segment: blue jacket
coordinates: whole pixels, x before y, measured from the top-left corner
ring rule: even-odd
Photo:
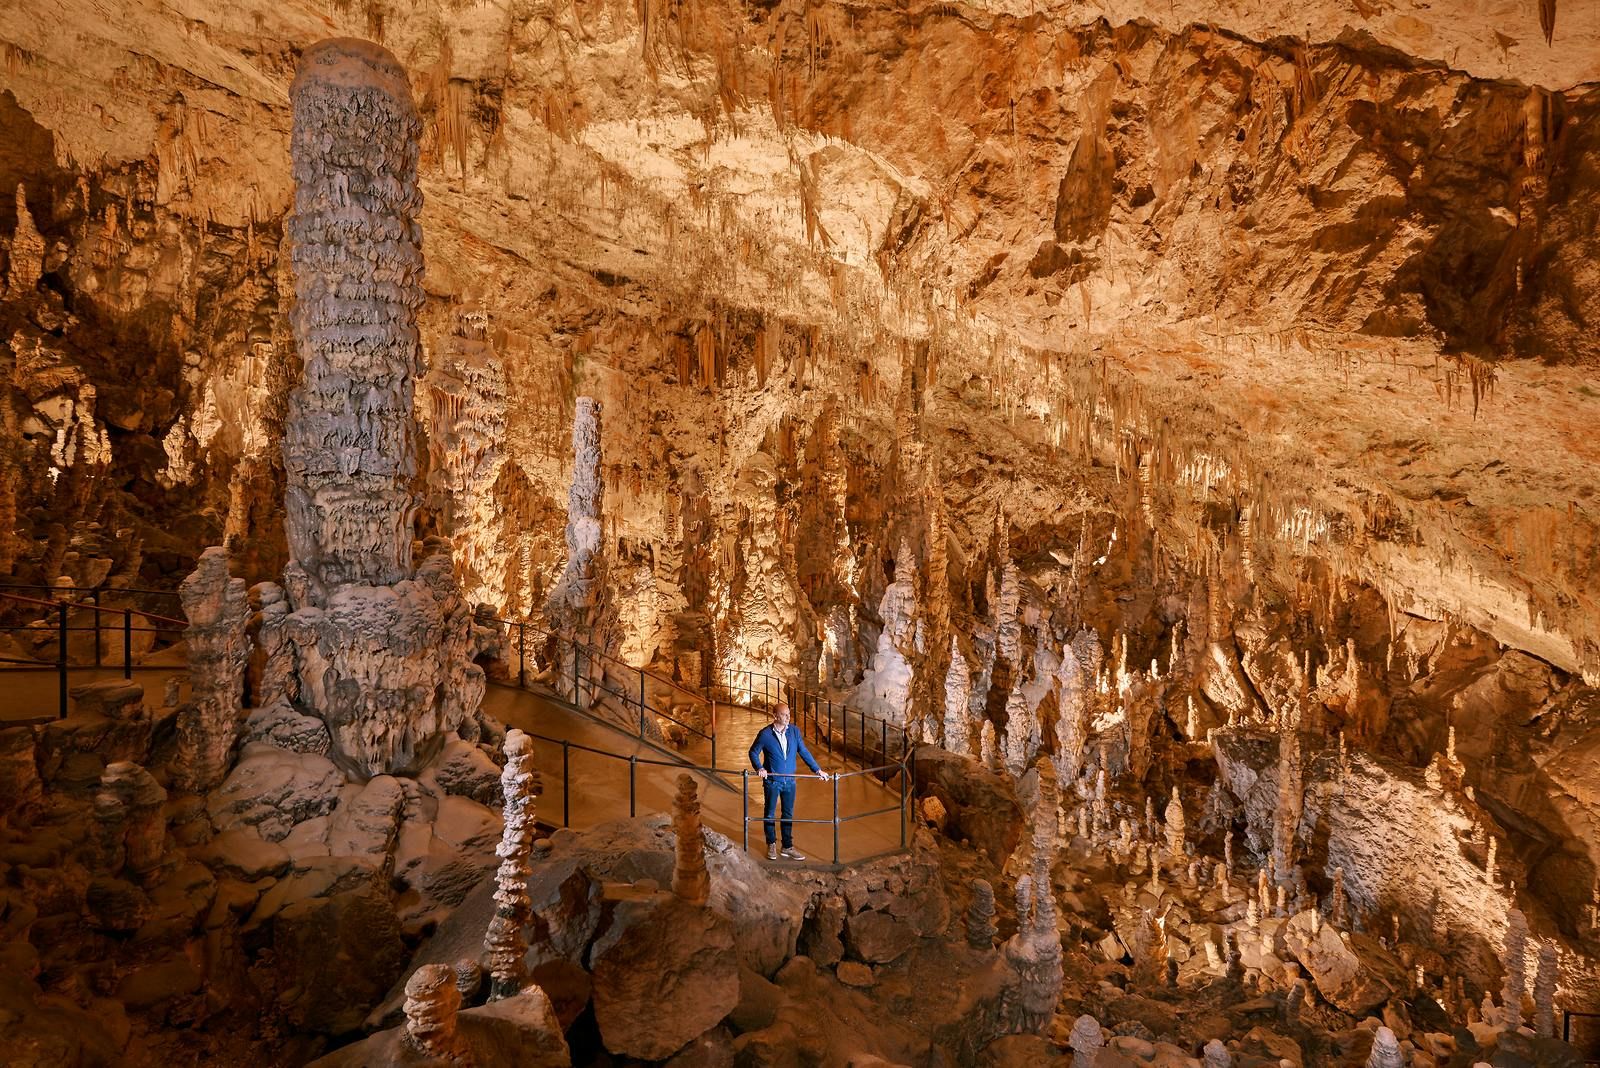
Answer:
[[[787,729],[785,740],[787,754],[780,750],[776,732],[770,724],[759,731],[749,752],[749,757],[753,767],[759,771],[763,766],[763,757],[766,770],[772,774],[793,775],[796,771],[796,757],[804,760],[814,773],[820,772],[820,768],[805,744],[798,728],[792,722]],[[780,784],[793,780],[780,780]]]

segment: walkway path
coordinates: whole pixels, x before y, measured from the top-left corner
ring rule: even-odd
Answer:
[[[748,837],[753,853],[764,851],[762,783],[752,771],[745,782],[749,747],[767,717],[742,706],[718,704],[716,718],[717,748],[714,774],[709,742],[695,737],[676,754],[640,741],[630,733],[597,720],[536,691],[495,684],[488,688],[483,709],[498,720],[535,735],[536,762],[545,786],[538,813],[545,822],[585,829],[630,815],[630,762],[633,774],[632,813],[670,812],[678,778],[686,764],[699,766],[704,823],[737,843],[744,840],[743,815],[752,816]],[[838,827],[837,858],[848,864],[903,847],[900,772],[888,773],[886,781],[836,760],[813,741],[813,752],[823,769],[845,773],[837,782]],[[0,669],[0,723],[55,719],[58,703],[58,675],[53,668]],[[816,864],[831,864],[835,858],[834,782],[825,783],[807,775],[798,784],[795,818],[826,822],[795,824],[795,843]],[[146,703],[159,703],[173,666],[135,668],[133,678],[145,687]],[[71,668],[68,685],[122,677],[121,668]],[[564,775],[561,741],[568,742]]]
[[[54,666],[27,667],[14,665],[0,665],[0,727],[15,722],[53,720],[57,718],[59,705],[59,674]],[[160,705],[168,677],[177,674],[184,676],[183,696],[188,692],[186,670],[169,666],[135,666],[131,679],[144,687],[147,707]],[[124,676],[121,667],[96,668],[71,666],[68,673],[68,688],[95,681],[120,679]]]
[[[485,698],[485,710],[506,724],[546,738],[535,738],[536,763],[545,787],[539,803],[539,817],[547,823],[563,823],[563,796],[566,801],[566,823],[578,830],[629,815],[629,757],[634,757],[634,812],[670,812],[678,777],[685,769],[659,749],[535,692],[494,684]],[[702,782],[717,780],[727,788],[701,790],[704,823],[740,843],[744,811],[754,818],[748,835],[753,852],[765,848],[760,820],[762,801],[761,783],[753,772],[748,776],[748,810],[745,806],[743,769],[748,769],[747,749],[765,718],[738,706],[719,707],[718,773],[699,772]],[[843,864],[894,851],[903,846],[898,773],[885,785],[874,776],[847,768],[830,769],[823,754],[816,754],[824,769],[846,771],[837,786],[839,815],[838,858]],[[831,863],[834,856],[834,785],[808,776],[799,782],[795,817],[830,822],[795,825],[795,843],[815,863]],[[564,776],[561,740],[569,742]],[[891,811],[855,819],[854,815],[887,808]],[[585,751],[578,746],[606,751],[607,755]]]

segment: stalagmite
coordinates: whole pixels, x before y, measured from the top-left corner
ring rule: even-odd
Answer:
[[[1174,786],[1165,813],[1168,854],[1174,858],[1182,858],[1186,853],[1186,821],[1178,787]]]
[[[1093,1016],[1085,1014],[1078,1017],[1072,1027],[1068,1041],[1068,1046],[1073,1052],[1072,1068],[1096,1068],[1099,1052],[1104,1048],[1105,1043],[1100,1026]]]
[[[567,553],[564,570],[548,599],[544,610],[553,630],[590,644],[603,645],[592,632],[599,615],[600,601],[603,595],[607,560],[602,538],[605,485],[602,475],[602,405],[593,397],[581,396],[576,399],[572,432],[573,472],[569,489],[565,538]]]
[[[1502,989],[1502,1026],[1505,1031],[1514,1032],[1520,1027],[1522,1019],[1522,1004],[1526,989],[1526,950],[1529,931],[1524,915],[1519,909],[1508,909],[1503,962],[1505,977]]]
[[[1279,736],[1278,793],[1273,822],[1272,861],[1276,876],[1280,881],[1288,879],[1295,860],[1295,842],[1303,804],[1302,769],[1297,717],[1293,718]]]
[[[418,968],[406,983],[403,1010],[406,1017],[404,1044],[418,1054],[451,1064],[471,1064],[470,1050],[457,1029],[457,1016],[462,997],[456,985],[454,972],[449,966],[441,964],[425,964]]]
[[[673,820],[676,845],[676,860],[672,885],[673,892],[682,899],[696,905],[705,905],[709,899],[710,889],[701,824],[701,806],[694,778],[686,772],[678,776],[677,792],[674,799]]]
[[[1231,1054],[1221,1041],[1213,1039],[1207,1042],[1202,1051],[1203,1068],[1232,1068],[1233,1062]]]
[[[485,691],[469,609],[456,590],[448,553],[436,553],[419,568],[413,566],[416,460],[413,437],[413,384],[420,360],[416,313],[423,302],[417,168],[419,124],[405,71],[389,53],[372,43],[339,38],[305,49],[291,90],[295,209],[287,224],[293,269],[295,343],[303,361],[303,379],[290,395],[284,441],[286,478],[285,527],[291,559],[283,582],[295,611],[301,698],[329,727],[335,757],[360,775],[412,770],[450,732],[475,712]]]
[[[227,774],[242,720],[245,668],[251,649],[245,628],[250,613],[244,580],[229,577],[227,556],[220,547],[210,547],[202,553],[195,569],[180,585],[179,594],[188,622],[186,637],[192,697],[177,715],[178,758],[173,765],[173,784],[183,791],[199,793],[218,785]]]
[[[943,746],[950,751],[962,755],[972,755],[972,743],[969,726],[969,706],[971,687],[966,661],[961,652],[957,638],[952,636],[950,642],[950,660],[945,682],[945,695],[943,729]]]
[[[1559,977],[1559,949],[1553,941],[1545,941],[1540,944],[1533,990],[1533,997],[1535,1008],[1535,1030],[1537,1035],[1547,1038],[1555,1037],[1556,1031],[1556,1016],[1554,999]]]
[[[971,883],[973,897],[966,914],[966,937],[968,946],[977,950],[988,951],[993,949],[996,930],[994,919],[996,909],[993,888],[987,880],[973,879]]]
[[[521,990],[524,980],[526,945],[523,933],[531,908],[527,893],[530,851],[535,830],[534,801],[536,774],[532,766],[532,740],[522,731],[514,728],[506,733],[504,749],[507,760],[500,779],[504,798],[504,821],[501,841],[495,849],[500,861],[496,872],[495,909],[485,940],[491,983],[490,1000],[512,996]]]
[[[1366,1062],[1366,1068],[1403,1068],[1404,1056],[1394,1032],[1386,1026],[1379,1026],[1375,1033],[1372,1047]]]

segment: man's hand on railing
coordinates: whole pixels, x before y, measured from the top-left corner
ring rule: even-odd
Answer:
[[[825,782],[830,780],[832,776],[826,771],[819,770],[816,774],[819,779]]]
[[[763,780],[768,777],[768,773],[767,769],[763,768],[758,768],[758,776]]]

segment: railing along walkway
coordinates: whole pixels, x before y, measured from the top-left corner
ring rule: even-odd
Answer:
[[[54,657],[49,661],[0,654],[0,675],[6,676],[6,695],[0,703],[0,723],[11,726],[65,718],[69,711],[69,690],[72,685],[119,676],[131,680],[134,670],[160,672],[163,679],[181,665],[159,662],[164,651],[155,648],[160,641],[180,641],[187,626],[187,621],[126,606],[110,607],[97,604],[94,595],[162,597],[161,591],[22,586],[0,586],[0,609],[16,609],[45,618],[26,624],[0,626],[0,632],[54,643]],[[56,599],[47,600],[30,594],[47,590],[56,594]]]
[[[535,762],[544,785],[538,811],[543,821],[580,830],[643,812],[670,812],[679,774],[687,771],[734,788],[702,791],[702,813],[705,824],[744,846],[764,845],[761,780],[747,768],[702,766],[673,758],[646,742],[549,696],[513,686],[492,685],[484,701],[485,710],[509,726],[524,730],[534,740]],[[905,764],[867,769],[840,768],[836,778],[826,783],[806,774],[798,785],[794,825],[794,844],[811,858],[810,865],[841,866],[904,850],[908,831],[910,768]]]

